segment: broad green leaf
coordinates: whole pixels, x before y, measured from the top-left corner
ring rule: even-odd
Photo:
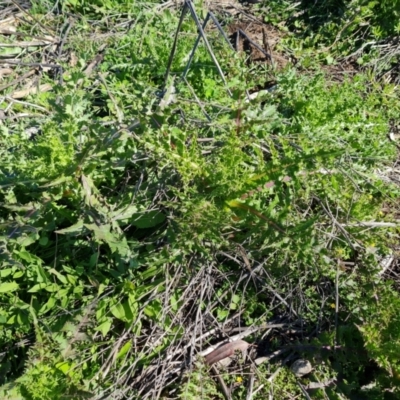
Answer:
[[[172,311],[176,312],[178,310],[179,306],[179,297],[180,299],[179,293],[175,291],[170,298],[170,302]]]
[[[65,374],[67,374],[72,367],[70,363],[66,362],[60,362],[55,365],[57,369],[64,373]]]
[[[15,251],[15,255],[16,254],[22,259],[30,263],[41,264],[42,262],[42,260],[36,256],[32,254],[26,250],[23,250],[19,251]]]
[[[50,280],[48,275],[44,268],[43,269],[42,265],[39,264],[35,266],[34,270],[36,271],[37,275],[37,281],[40,283],[45,282],[49,282]]]
[[[318,220],[319,216],[315,216],[315,217],[309,219],[304,222],[300,223],[291,229],[295,232],[299,232],[304,231],[308,229],[313,226],[316,221]]]
[[[14,269],[15,268],[5,268],[7,269],[0,270],[0,277],[3,278],[7,277],[8,276],[13,273]]]
[[[24,326],[29,326],[30,324],[29,318],[28,317],[25,313],[21,312],[18,312],[17,315],[17,321],[19,325]]]
[[[15,282],[6,282],[8,283],[4,283],[0,284],[0,293],[6,293],[14,291],[18,289],[19,287],[19,285]]]
[[[38,234],[31,234],[27,236],[22,236],[18,237],[17,241],[20,245],[22,248],[27,247],[36,242],[39,237]]]
[[[53,308],[55,308],[54,307],[56,303],[56,300],[52,295],[45,304],[41,307],[39,311],[39,315],[45,313]]]
[[[132,345],[132,343],[133,342],[129,341],[125,343],[120,350],[117,355],[117,359],[118,359],[124,356],[130,349]]]
[[[45,246],[48,244],[49,240],[50,239],[46,236],[44,236],[40,238],[39,243],[40,245]]]
[[[158,266],[151,266],[141,273],[141,277],[143,280],[144,281],[155,276],[156,274],[160,272],[160,267]]]
[[[162,311],[162,307],[160,303],[160,302],[155,300],[145,307],[144,312],[146,315],[152,318],[156,318],[157,319]]]
[[[99,321],[101,321],[106,315],[108,311],[107,310],[107,306],[109,302],[109,299],[105,300],[106,299],[103,299],[99,300],[96,311],[96,319]]]
[[[114,305],[110,310],[113,315],[117,318],[123,321],[128,323],[132,323],[134,318],[134,311],[135,304],[130,305],[129,303],[125,301],[125,302]],[[135,311],[135,315],[136,317],[136,313]]]
[[[225,319],[229,314],[229,310],[218,309],[217,312],[217,316],[219,321],[221,321]]]
[[[67,284],[68,282],[67,278],[63,275],[57,271],[53,268],[50,268],[48,271],[56,276],[63,284]]]
[[[110,310],[111,312],[116,318],[125,322],[126,320],[125,313],[125,309],[121,303],[118,303],[113,306],[112,306]]]
[[[141,214],[137,214],[133,218],[132,224],[137,227],[142,229],[146,228],[150,228],[158,225],[164,221],[165,219],[165,215],[159,211],[155,210],[154,210]]]
[[[66,277],[68,282],[73,286],[75,286],[77,282],[77,278],[75,276],[68,274],[67,273],[67,277]]]
[[[46,283],[41,283],[34,285],[30,290],[29,288],[28,293],[35,293],[46,288],[48,284]]]
[[[111,319],[107,319],[106,321],[99,325],[99,326],[95,329],[101,332],[103,336],[106,336],[107,334],[110,330],[112,325],[112,321]]]

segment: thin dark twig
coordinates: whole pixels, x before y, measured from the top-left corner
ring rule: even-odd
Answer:
[[[173,44],[167,66],[166,72],[164,77],[164,81],[163,90],[165,90],[170,72],[170,71],[172,64],[176,51],[178,38],[184,18],[188,10],[188,6],[186,2],[186,0],[183,6],[181,14],[176,31]]]
[[[52,34],[54,34],[56,33],[52,30],[46,27],[40,22],[31,14],[29,13],[14,0],[10,0],[21,12],[29,16],[29,18],[33,19],[34,21],[46,31]]]
[[[63,48],[66,41],[68,35],[71,29],[74,24],[74,20],[71,18],[69,18],[69,22],[62,39],[59,45],[58,54],[58,58],[60,58],[62,54]]]
[[[336,271],[335,288],[335,328],[336,332],[335,339],[335,347],[338,346],[339,340],[338,318],[339,310],[339,273],[340,267],[339,269],[340,264],[338,259]]]
[[[238,28],[238,32],[249,41],[249,43],[255,47],[261,52],[268,58],[272,61],[272,58],[270,54],[269,54],[256,43],[252,41],[249,37],[243,30],[239,29]]]
[[[214,15],[210,10],[208,13],[219,31],[224,38],[227,43],[234,52],[234,49],[229,39],[224,31],[218,21]]]
[[[182,79],[185,80],[194,56],[196,50],[200,42],[201,36],[201,34],[199,33],[196,39],[196,41],[193,47],[187,64],[185,68],[184,72],[182,76]],[[209,12],[206,16],[205,20],[203,22],[203,27],[202,25],[203,30],[204,30],[208,22],[210,17],[210,13]]]
[[[215,55],[214,54],[209,43],[204,31],[200,23],[199,19],[192,3],[190,0],[185,0],[185,5],[186,3],[191,13],[192,17],[195,22],[200,33],[202,37],[206,47],[217,69],[219,74],[225,85],[227,85],[227,83],[224,75]],[[232,94],[229,88],[226,88],[230,96],[232,96]]]

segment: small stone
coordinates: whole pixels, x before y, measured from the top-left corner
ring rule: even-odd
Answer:
[[[312,371],[312,367],[311,363],[307,360],[303,359],[298,359],[292,364],[291,369],[295,376],[300,377],[310,373]]]

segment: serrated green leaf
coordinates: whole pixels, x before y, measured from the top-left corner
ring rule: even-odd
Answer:
[[[313,226],[316,221],[318,220],[319,216],[315,216],[315,217],[309,219],[304,222],[299,224],[292,228],[293,231],[295,232],[299,232],[304,231],[308,229]]]
[[[54,231],[59,234],[74,234],[81,233],[82,229],[84,225],[84,221],[82,220],[78,220],[78,222],[71,226],[70,227],[59,230]]]
[[[132,217],[138,210],[136,206],[130,206],[125,208],[124,208],[114,211],[109,214],[110,218],[115,221],[118,220],[123,220]]]
[[[40,188],[46,188],[56,186],[61,184],[72,180],[72,177],[68,176],[64,176],[57,179],[45,184],[40,186]]]

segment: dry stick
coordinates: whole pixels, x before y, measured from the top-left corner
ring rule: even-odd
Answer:
[[[31,67],[48,68],[58,69],[59,80],[59,84],[62,85],[63,81],[63,76],[62,78],[63,73],[63,69],[61,65],[56,64],[38,63],[29,63],[21,62],[13,60],[5,60],[4,63],[7,64],[18,65]]]
[[[361,221],[357,223],[351,223],[339,224],[343,227],[372,227],[370,228],[379,227],[398,227],[400,224],[398,223],[387,222],[371,221]]]
[[[200,42],[201,37],[200,33],[199,33],[196,39],[195,43],[193,47],[187,64],[183,73],[182,78],[186,80],[187,74],[189,70],[191,64],[196,50]],[[206,16],[205,20],[203,22],[203,27],[202,25],[203,30],[204,30],[208,22],[210,17],[210,13],[209,12]]]
[[[270,54],[269,54],[256,43],[252,41],[249,37],[243,30],[239,29],[238,30],[238,31],[242,36],[248,40],[250,44],[251,44],[255,47],[261,52],[268,58],[272,61],[272,58]]]
[[[244,248],[241,244],[238,244],[237,246],[245,264],[250,274],[250,276],[253,282],[256,289],[257,291],[258,289],[257,284],[255,279],[253,275],[254,273],[249,260],[246,252]]]
[[[122,343],[128,335],[130,332],[131,328],[130,328],[119,338],[116,344],[110,352],[106,360],[98,373],[104,380],[107,377],[108,373],[115,361],[117,356],[117,352],[118,352]]]
[[[282,368],[283,367],[278,367],[277,370],[266,380],[270,383],[274,382],[273,381],[280,372]]]
[[[234,49],[229,39],[226,35],[224,31],[218,21],[214,15],[210,10],[208,13],[219,31],[231,49],[232,50],[234,51]]]
[[[5,100],[9,101],[11,104],[14,103],[23,105],[27,107],[30,107],[38,109],[48,114],[51,112],[41,106],[36,105],[36,104],[20,101],[8,96],[5,96],[4,99]]]
[[[91,61],[83,72],[87,77],[90,76],[93,71],[94,68],[96,67],[103,61],[104,57],[104,51],[107,45],[105,44],[104,44],[99,47],[96,57]]]
[[[214,328],[201,335],[196,338],[195,337],[195,342],[201,341],[209,336],[213,335],[215,333],[220,330],[219,326],[218,328]],[[222,327],[238,317],[240,314],[241,313],[237,313],[232,316],[233,317],[228,318],[225,322],[222,323]],[[185,349],[191,346],[193,344],[188,344],[190,345],[186,345]]]
[[[27,78],[35,74],[37,72],[34,70],[32,70],[30,71],[18,78],[8,83],[1,86],[0,87],[0,91],[2,91],[8,88],[8,87],[16,85]]]
[[[337,220],[332,213],[329,208],[328,204],[325,205],[321,199],[317,196],[313,195],[319,202],[322,207],[326,213],[331,219],[333,221],[334,225],[338,227],[339,229],[343,234],[351,248],[355,251],[356,247],[351,240],[347,232]]]
[[[175,35],[172,49],[169,58],[166,71],[164,78],[163,90],[165,90],[166,86],[167,86],[167,82],[172,64],[176,51],[178,38],[179,34],[183,21],[184,18],[188,10],[188,6],[186,2],[186,0],[183,6],[177,29]]]
[[[166,356],[165,361],[171,360],[174,357],[182,353],[188,348],[192,346],[192,343],[190,343],[181,348],[179,348],[173,352],[173,353]],[[149,367],[150,370],[149,373],[157,367],[151,366],[153,367]],[[158,339],[160,340],[165,336],[162,336]],[[136,379],[135,382],[136,382],[141,379],[140,377],[140,379]],[[184,306],[183,304],[181,308],[185,307]],[[179,371],[182,368],[178,368]],[[194,340],[197,341],[197,340],[198,339]],[[204,288],[204,285],[203,286]]]
[[[69,21],[67,28],[61,41],[59,46],[58,55],[59,59],[61,57],[64,45],[66,41],[68,35],[71,29],[75,22],[70,16]]]
[[[24,113],[20,113],[11,116],[7,116],[3,118],[0,118],[1,119],[5,119],[16,120],[20,118],[43,118],[43,115],[41,114],[34,114]],[[6,187],[7,185],[3,186],[1,187]],[[34,182],[34,181],[35,180],[31,181]],[[19,183],[21,183],[20,181]]]
[[[50,34],[55,35],[55,32],[52,30],[46,27],[40,22],[32,15],[30,14],[18,4],[15,0],[11,0],[12,3],[23,13],[33,20],[46,31],[49,33],[52,33]]]
[[[292,306],[288,304],[284,298],[271,287],[269,285],[265,283],[265,287],[275,295],[296,317],[299,317],[297,313],[292,307]]]
[[[302,392],[307,400],[312,400],[311,398],[304,387],[300,382],[301,381],[297,380],[297,384],[300,388]]]
[[[305,387],[306,390],[318,389],[330,386],[336,382],[336,378],[331,378],[333,379],[329,379],[323,382],[311,382],[307,385]]]
[[[191,85],[190,85],[185,76],[182,77],[184,78],[182,78],[187,86],[191,92],[200,108],[205,116],[209,122],[213,122],[211,118],[206,111],[203,105],[197,96]],[[203,139],[197,139],[197,141],[201,141]],[[210,139],[213,140],[215,139]]]
[[[251,400],[253,395],[254,384],[255,380],[254,367],[252,364],[251,369],[251,373],[250,378],[248,384],[247,392],[246,396],[246,400]]]
[[[114,97],[109,90],[106,82],[103,75],[99,73],[98,75],[100,80],[105,88],[115,108],[117,114],[117,118],[120,125],[123,121],[123,114],[119,108],[116,101]]]
[[[290,348],[285,348],[277,350],[276,351],[267,356],[260,357],[254,360],[255,365],[257,365],[257,366],[276,357],[281,355],[286,352],[290,350]]]
[[[27,63],[19,61],[8,59],[2,61],[2,64],[8,64],[26,66],[32,67],[51,68],[55,68],[62,70],[62,66],[57,64],[39,63],[31,62],[33,63]]]
[[[194,341],[198,324],[197,323],[201,318],[200,314],[201,310],[200,306],[197,309],[196,316],[196,320],[194,326],[194,334],[191,341],[192,343],[191,354],[191,358],[193,357]],[[205,293],[207,289],[207,285],[202,284],[201,291],[199,302],[200,305],[202,303]],[[163,385],[160,385],[158,391],[157,398],[159,398],[164,387]],[[172,278],[171,282],[171,286],[173,285],[176,280]],[[171,326],[175,321],[176,317],[171,321]],[[166,360],[169,358],[170,360],[173,356],[173,355],[169,357],[167,355]],[[183,304],[180,309],[181,311],[184,307],[184,306]],[[179,344],[176,345],[182,344],[182,339]],[[174,353],[179,355],[179,352]],[[180,366],[183,363],[179,362]],[[164,368],[164,364],[163,364],[163,370]],[[166,292],[168,292],[167,290],[166,288]],[[181,367],[177,368],[180,369]],[[175,314],[178,315],[178,313]]]
[[[338,322],[339,306],[339,261],[338,259],[336,271],[335,286],[335,329],[336,333],[335,338],[335,346],[338,346],[339,338]]]
[[[10,43],[1,43],[0,46],[4,48],[10,48],[19,47],[24,48],[35,47],[46,46],[51,45],[56,43],[56,41],[45,40],[41,40],[39,41],[26,41]]]
[[[232,400],[232,398],[230,392],[223,379],[220,375],[218,371],[215,366],[210,367],[215,374],[217,379],[218,380],[222,390],[224,396],[226,400]]]
[[[214,345],[209,347],[205,350],[201,352],[197,353],[201,356],[205,356],[207,355],[223,344],[240,340],[246,337],[251,335],[259,330],[264,329],[283,328],[289,325],[286,324],[261,324],[263,325],[251,327],[242,332],[238,334],[228,338],[228,340],[224,340]]]

